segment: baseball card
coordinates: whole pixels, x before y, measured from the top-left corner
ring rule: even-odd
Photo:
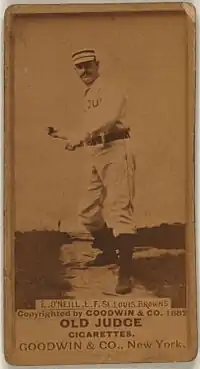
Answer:
[[[5,357],[8,364],[23,365],[112,364],[178,362],[193,361],[197,353],[195,234],[194,168],[195,160],[195,9],[192,4],[183,3],[164,3],[69,5],[13,5],[7,8],[4,19],[4,77],[5,136],[4,257],[4,281]]]

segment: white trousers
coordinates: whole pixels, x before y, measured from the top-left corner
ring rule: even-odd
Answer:
[[[135,173],[135,161],[130,149],[130,143],[129,139],[124,139],[101,145],[97,145],[89,148],[91,159],[90,177],[88,181],[87,191],[86,195],[83,199],[79,213],[82,223],[89,232],[94,232],[99,230],[107,223],[113,230],[115,236],[126,233],[131,234],[135,233],[134,210],[133,204],[134,194],[134,187],[135,181],[134,177]],[[108,219],[105,219],[104,210],[105,203],[107,208],[106,211]]]

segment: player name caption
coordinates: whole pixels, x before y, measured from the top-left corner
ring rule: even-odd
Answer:
[[[149,309],[154,308],[171,308],[171,300],[166,298],[167,299],[157,299],[145,299],[123,300],[90,300],[92,301],[84,300],[60,300],[36,300],[36,309],[75,309],[94,308],[98,309],[107,308],[112,308],[110,309],[117,308],[123,309],[138,308],[145,308]]]

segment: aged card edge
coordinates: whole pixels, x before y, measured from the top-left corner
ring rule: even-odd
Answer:
[[[195,7],[191,4],[183,4],[183,8],[187,16],[187,96],[187,171],[189,179],[187,182],[187,193],[186,206],[188,214],[188,222],[186,234],[186,294],[188,313],[187,328],[188,334],[187,341],[189,349],[188,357],[190,354],[190,361],[195,359],[198,351],[197,336],[197,284],[196,279],[197,275],[196,270],[196,253],[195,230],[195,123],[196,101],[196,12]]]
[[[159,11],[184,11],[187,15],[187,30],[188,44],[187,53],[188,71],[187,75],[188,85],[187,126],[188,130],[187,151],[187,170],[190,180],[187,181],[187,195],[186,206],[188,210],[187,245],[186,271],[187,283],[186,289],[187,295],[188,319],[188,343],[189,351],[183,356],[181,361],[190,361],[194,360],[197,354],[197,328],[196,319],[197,315],[196,304],[196,273],[195,240],[194,205],[194,143],[195,121],[195,29],[195,9],[193,5],[189,3],[145,3],[135,4],[87,4],[31,5],[11,5],[5,10],[4,24],[4,127],[5,138],[4,145],[4,328],[4,353],[6,361],[10,364],[25,365],[24,361],[19,360],[15,346],[15,322],[14,299],[14,220],[15,209],[14,202],[14,165],[13,115],[13,89],[12,48],[12,23],[15,16],[20,15],[53,13],[58,14],[83,13],[122,12]],[[37,365],[40,363],[27,363],[27,365]],[[48,363],[52,365],[57,365],[57,363]]]
[[[182,6],[187,15],[191,20],[194,23],[196,23],[196,10],[193,4],[185,2],[184,3],[183,1]]]
[[[13,117],[13,80],[12,55],[13,49],[12,34],[11,30],[12,28],[13,14],[9,11],[6,15],[4,23],[4,327],[5,325],[4,334],[4,353],[7,363],[11,359],[15,344],[15,329],[14,306],[14,240],[14,212],[15,208],[14,201],[14,167],[13,126],[14,122]]]
[[[84,13],[113,12],[125,12],[156,11],[183,11],[181,2],[171,3],[164,2],[158,3],[153,2],[151,3],[123,3],[91,4],[54,4],[50,5],[44,4],[35,4],[31,5],[25,4],[19,4],[11,5],[6,9],[6,13],[18,14],[22,15],[35,14],[47,14],[45,13],[56,14]]]

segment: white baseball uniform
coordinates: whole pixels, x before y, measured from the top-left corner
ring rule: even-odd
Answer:
[[[91,175],[89,181],[86,195],[83,200],[79,214],[82,220],[83,225],[91,232],[99,231],[108,221],[104,219],[103,210],[105,197],[108,206],[109,220],[109,226],[113,228],[114,236],[124,233],[131,234],[135,232],[133,200],[134,196],[134,175],[135,169],[134,160],[129,145],[129,139],[124,138],[103,143],[103,134],[113,134],[121,132],[126,127],[125,122],[125,118],[127,99],[126,95],[117,88],[110,84],[104,82],[98,77],[91,87],[86,89],[84,99],[84,131],[91,133],[96,132],[96,135],[102,137],[102,143],[92,146],[87,146],[91,155]]]

